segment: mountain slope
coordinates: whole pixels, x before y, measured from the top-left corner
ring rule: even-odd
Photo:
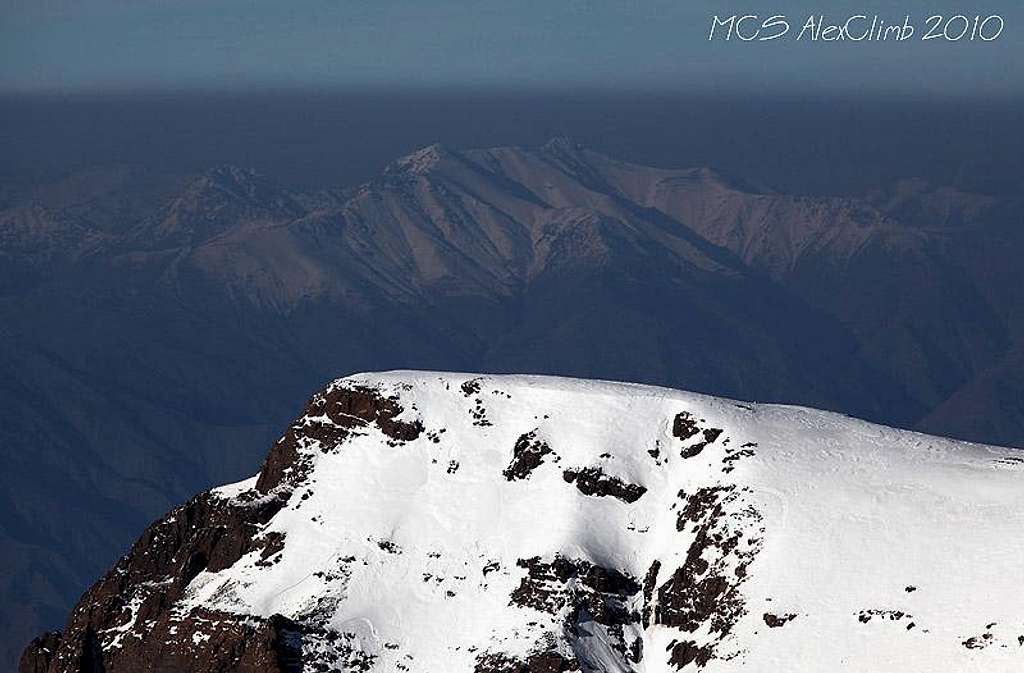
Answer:
[[[266,188],[232,189],[226,206],[208,206],[196,212],[259,213],[251,218],[221,217],[217,236],[154,255],[119,251],[112,259],[129,279],[159,274],[159,287],[193,310],[208,313],[220,302],[231,311],[280,321],[311,310],[322,324],[337,323],[328,314],[381,323],[377,313],[402,314],[431,340],[454,337],[462,342],[459,355],[451,354],[452,366],[634,379],[655,383],[685,382],[691,388],[750,398],[792,401],[909,423],[922,411],[885,372],[857,355],[857,343],[835,319],[805,303],[730,252],[702,238],[685,223],[629,200],[593,176],[588,164],[569,159],[558,141],[534,151],[510,149],[463,153],[434,145],[397,160],[375,179],[346,195],[339,206],[329,201],[288,219],[279,204],[297,203]],[[523,167],[526,176],[509,170],[496,156]],[[596,326],[604,326],[607,342],[592,339]],[[159,231],[180,218],[159,217]],[[235,202],[243,197],[253,202],[243,209]],[[205,196],[212,177],[199,182]],[[613,351],[633,354],[609,358]]]
[[[21,673],[80,671],[451,671],[496,672],[732,670],[1017,671],[1024,655],[1024,611],[1014,598],[1024,574],[1017,534],[1024,521],[1024,462],[1014,450],[967,444],[892,429],[805,408],[747,404],[653,387],[540,377],[397,372],[347,377],[321,390],[271,450],[258,477],[203,494],[150,527],[128,555],[83,597],[64,632],[37,639],[22,659]]]
[[[90,171],[38,190],[0,213],[0,458],[10,468],[0,475],[0,489],[13,504],[0,512],[0,542],[11,562],[0,565],[0,668],[14,662],[27,634],[54,627],[88,582],[110,564],[146,522],[197,491],[252,473],[273,433],[296,412],[295,401],[339,372],[407,368],[551,374],[636,381],[758,401],[795,403],[847,412],[873,421],[1018,446],[1024,439],[1024,404],[1016,381],[1024,325],[1018,204],[914,184],[863,197],[804,197],[776,193],[702,169],[662,169],[626,164],[561,138],[540,147],[467,150],[430,146],[395,161],[372,180],[353,188],[304,195],[244,169],[225,166],[179,180],[159,180],[133,167]]]

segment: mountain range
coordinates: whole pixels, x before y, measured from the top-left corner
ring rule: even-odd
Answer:
[[[4,193],[0,223],[0,450],[7,469],[0,477],[0,548],[7,563],[0,573],[0,637],[4,661],[13,662],[30,636],[60,624],[69,606],[151,520],[201,489],[248,475],[309,390],[343,372],[404,368],[557,374],[665,385],[746,400],[810,405],[896,426],[996,444],[1024,446],[1024,274],[1017,258],[1024,245],[1021,202],[906,180],[866,194],[808,197],[782,193],[705,169],[662,169],[624,163],[560,137],[541,147],[458,150],[435,145],[401,158],[364,185],[308,192],[289,189],[251,171],[229,166],[171,179],[136,166],[100,167],[24,192]]]
[[[946,440],[800,407],[743,403],[656,387],[548,377],[396,372],[345,377],[319,391],[270,450],[257,477],[202,493],[149,527],[125,556],[89,590],[73,610],[65,630],[41,635],[26,650],[18,673],[229,673],[292,673],[300,671],[503,673],[639,673],[756,671],[918,673],[948,670],[999,673],[1019,670],[1024,650],[1024,610],[1017,599],[1024,568],[1017,535],[1024,520],[1024,460],[1016,450]]]

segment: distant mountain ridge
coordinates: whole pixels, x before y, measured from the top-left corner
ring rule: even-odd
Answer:
[[[296,410],[294,402],[337,372],[411,367],[471,371],[536,372],[667,385],[743,399],[800,403],[896,425],[1006,445],[1024,445],[1022,350],[1024,335],[1024,276],[1017,259],[1024,246],[1020,204],[910,181],[863,196],[807,197],[782,194],[701,168],[671,170],[626,164],[562,137],[541,147],[459,150],[434,144],[397,160],[365,185],[306,194],[279,186],[254,172],[228,165],[166,184],[137,169],[97,170],[42,188],[0,212],[0,444],[9,470],[0,480],[9,505],[1,510],[0,541],[12,562],[0,580],[0,632],[9,633],[8,661],[30,634],[60,618],[79,592],[148,521],[198,490],[251,473],[262,447]]]

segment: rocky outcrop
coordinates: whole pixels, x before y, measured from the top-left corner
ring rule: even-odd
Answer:
[[[395,400],[382,397],[378,391],[361,387],[349,388],[329,387],[326,391],[314,396],[307,405],[302,415],[273,446],[261,469],[256,489],[264,494],[285,484],[294,487],[304,476],[309,462],[301,456],[301,447],[310,441],[319,444],[325,451],[341,442],[352,433],[373,424],[394,442],[414,440],[424,429],[419,421],[405,422],[395,419],[403,410]]]
[[[545,457],[553,453],[552,449],[542,440],[537,438],[535,430],[520,436],[515,443],[513,450],[513,456],[508,466],[503,472],[504,477],[509,481],[525,479],[538,467],[544,462]]]
[[[242,624],[235,617],[207,611],[179,616],[170,609],[199,572],[212,572],[229,567],[246,554],[263,550],[269,541],[258,536],[259,528],[279,511],[286,500],[271,496],[240,504],[207,492],[169,513],[167,517],[151,526],[111,571],[87,592],[73,612],[65,632],[48,634],[33,641],[23,656],[18,673],[116,673],[120,671],[199,671],[215,673],[226,671],[293,671],[280,664],[294,657],[295,627],[282,618]],[[183,642],[177,633],[197,634],[193,642]],[[110,644],[117,644],[116,652],[106,650]]]
[[[231,498],[213,491],[199,495],[150,526],[115,567],[87,591],[73,611],[65,631],[47,633],[30,643],[22,657],[18,673],[296,673],[303,670],[303,643],[337,639],[339,635],[277,615],[260,618],[201,608],[184,611],[177,608],[189,584],[201,573],[217,573],[253,553],[259,557],[258,565],[272,565],[285,544],[283,535],[262,529],[289,502],[295,489],[305,480],[311,463],[309,450],[329,451],[368,426],[376,426],[390,443],[416,439],[422,430],[421,422],[397,420],[404,409],[394,400],[369,387],[332,385],[312,398],[297,421],[271,449],[253,489]]]
[[[585,495],[600,497],[610,496],[627,503],[632,503],[640,499],[647,490],[644,486],[625,482],[617,477],[606,474],[600,467],[589,467],[578,470],[567,470],[563,472],[563,479],[569,483],[574,483],[577,489]]]

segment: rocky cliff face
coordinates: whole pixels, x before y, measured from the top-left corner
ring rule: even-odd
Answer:
[[[80,599],[63,632],[40,636],[25,650],[18,673],[393,671],[508,673],[777,670],[933,671],[942,666],[964,670],[1017,671],[1024,656],[1024,615],[1014,593],[1024,568],[1015,542],[1024,509],[1024,463],[1012,450],[951,442],[806,409],[745,404],[653,387],[551,378],[399,372],[341,378],[316,395],[271,449],[257,477],[201,494],[151,526],[120,561]]]
[[[232,498],[216,491],[201,494],[150,527],[111,572],[93,586],[72,613],[66,632],[46,634],[35,641],[24,654],[19,671],[210,671],[303,671],[302,646],[303,626],[281,616],[247,619],[215,609],[177,611],[190,583],[202,572],[214,573],[231,567],[245,556],[258,556],[262,567],[282,551],[283,535],[265,532],[266,526],[288,503],[296,486],[307,481],[311,461],[302,451],[311,441],[327,447],[344,442],[352,428],[374,423],[391,440],[416,439],[423,426],[393,420],[402,408],[373,389],[336,387],[312,398],[303,415],[271,449],[254,488]]]

